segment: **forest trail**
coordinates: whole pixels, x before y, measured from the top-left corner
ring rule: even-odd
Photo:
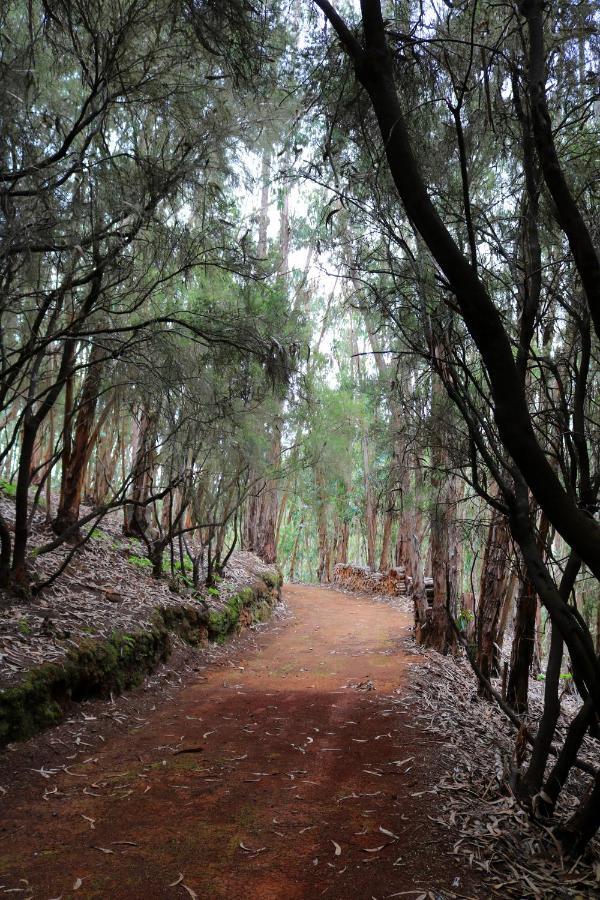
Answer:
[[[385,695],[408,690],[409,667],[420,662],[403,649],[410,618],[389,604],[316,587],[286,586],[283,592],[291,613],[281,627],[269,626],[255,638],[240,641],[233,654],[203,670],[202,677],[178,691],[171,702],[161,701],[143,726],[109,738],[86,762],[69,762],[70,746],[55,765],[68,767],[48,780],[33,772],[16,799],[4,798],[0,879],[3,890],[21,888],[18,897],[53,898],[258,898],[370,898],[431,896],[487,896],[473,888],[474,874],[465,872],[452,854],[452,836],[431,819],[439,815],[439,797],[429,791],[445,770],[440,737],[412,726],[409,715],[385,702]]]

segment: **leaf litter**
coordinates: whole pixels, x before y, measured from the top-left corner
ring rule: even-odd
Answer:
[[[444,776],[433,791],[421,791],[410,794],[414,797],[437,792],[443,800],[440,815],[432,819],[457,835],[452,852],[458,858],[465,857],[471,867],[478,869],[489,883],[493,896],[509,900],[551,900],[600,897],[600,864],[588,861],[600,857],[600,837],[592,841],[585,856],[569,864],[557,854],[556,842],[549,829],[534,823],[506,788],[506,777],[514,749],[515,731],[498,708],[480,698],[470,669],[465,660],[441,656],[410,641],[407,651],[420,657],[420,665],[413,667],[411,679],[416,689],[411,695],[385,698],[388,702],[409,712],[413,723],[423,732],[442,736],[445,755],[453,764],[451,774]],[[577,789],[584,788],[580,776],[575,772],[561,798],[561,813],[573,808],[577,801]],[[535,682],[531,686],[531,705],[536,716],[541,709],[541,690]],[[588,761],[593,762],[593,749],[588,742]]]

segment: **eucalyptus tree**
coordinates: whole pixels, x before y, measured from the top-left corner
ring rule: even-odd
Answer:
[[[44,423],[64,395],[63,430],[44,470],[47,479],[60,456],[63,464],[63,495],[54,527],[62,534],[73,530],[81,489],[79,475],[89,454],[99,389],[114,361],[128,357],[155,328],[174,329],[204,344],[236,344],[273,367],[283,349],[245,323],[218,322],[208,309],[186,307],[171,286],[200,264],[240,270],[246,257],[225,191],[233,176],[230,162],[249,131],[239,95],[265,61],[261,53],[248,52],[258,37],[264,46],[276,22],[266,9],[258,11],[235,1],[219,4],[101,0],[93,5],[76,1],[24,4],[16,0],[3,6],[2,38],[3,130],[0,144],[3,228],[0,250],[0,406],[4,426],[0,462],[18,455],[14,539],[6,522],[0,521],[0,581],[27,584],[28,489],[36,469],[35,453]],[[170,291],[171,303],[161,302]]]
[[[314,0],[334,30],[349,67],[341,66],[340,51],[327,40],[328,64],[341,71],[322,153],[335,167],[335,191],[343,174],[346,204],[366,210],[371,229],[361,242],[367,269],[385,271],[384,287],[372,292],[386,320],[406,331],[407,311],[416,308],[426,312],[428,340],[417,340],[460,413],[462,424],[452,440],[466,478],[490,506],[506,516],[531,583],[522,600],[536,592],[562,639],[568,647],[584,709],[600,710],[600,667],[587,625],[569,600],[582,560],[597,579],[600,575],[600,528],[597,517],[600,476],[597,468],[598,258],[592,244],[593,96],[583,79],[566,77],[563,60],[581,53],[580,34],[573,30],[568,5],[543,21],[541,4],[534,2],[515,8],[480,9],[476,4],[424,7],[361,0],[359,22],[347,22],[327,0]],[[597,784],[560,837],[569,849],[582,847],[597,825]],[[539,790],[556,722],[548,715],[535,743],[536,777],[520,781],[525,797]],[[336,116],[371,160],[370,178],[347,151]],[[568,548],[567,559],[559,565],[545,536],[546,522],[561,535]],[[427,250],[433,263],[432,278],[422,281],[422,260]],[[451,160],[450,169],[441,170],[442,159]]]

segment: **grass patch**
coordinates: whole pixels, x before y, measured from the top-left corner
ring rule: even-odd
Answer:
[[[6,495],[11,497],[15,497],[17,488],[16,484],[5,480],[0,480],[0,488]]]
[[[147,558],[133,554],[128,557],[127,561],[131,564],[136,566],[140,568],[148,569],[152,569],[152,565],[151,561]]]

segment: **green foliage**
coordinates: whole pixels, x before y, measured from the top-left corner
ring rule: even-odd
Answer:
[[[11,482],[4,480],[0,480],[0,490],[8,496],[13,497],[16,495],[16,483]]]
[[[143,569],[152,569],[152,562],[147,558],[133,554],[128,557],[127,561],[131,564]]]
[[[465,631],[468,626],[474,619],[474,614],[470,609],[461,608],[458,615],[456,620],[460,631]]]
[[[19,621],[17,628],[18,632],[23,635],[27,636],[32,633],[32,628],[26,616],[23,616]]]
[[[572,680],[572,673],[560,673],[559,679],[565,681]],[[536,680],[541,681],[545,681],[546,677],[545,673],[540,673],[536,676]]]

